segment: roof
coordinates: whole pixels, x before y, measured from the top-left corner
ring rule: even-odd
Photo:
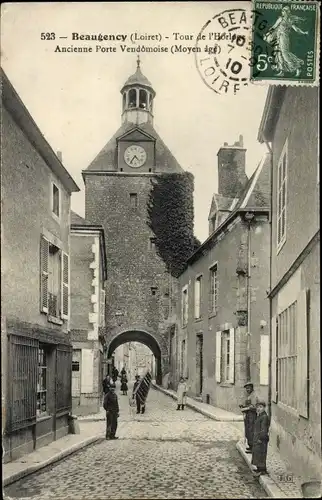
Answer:
[[[35,122],[24,104],[15,90],[13,86],[2,68],[0,69],[2,93],[1,91],[3,104],[19,127],[24,133],[30,142],[42,157],[48,166],[61,182],[69,193],[81,191],[80,189],[46,140]]]
[[[220,194],[214,193],[212,200],[211,207],[209,213],[209,217],[210,219],[213,213],[220,211],[231,211],[231,207],[235,199],[236,198],[226,197]]]
[[[274,131],[281,107],[287,88],[283,86],[269,86],[268,91],[260,124],[258,134],[258,140],[260,143],[267,142],[271,142],[273,137]]]
[[[135,73],[129,77],[123,86],[121,91],[126,87],[134,85],[141,85],[145,87],[149,87],[152,91],[153,89],[152,85],[150,82],[143,74],[139,66],[138,64],[138,66]]]
[[[268,214],[270,207],[270,169],[271,163],[270,158],[270,154],[266,153],[261,160],[259,164],[246,185],[237,203],[231,213],[223,222],[201,245],[188,259],[187,264],[194,262],[202,255],[204,250],[215,241],[219,234],[234,220],[237,215],[246,211],[264,212]]]
[[[79,215],[75,212],[71,210],[71,224],[82,225],[86,225],[86,222],[84,218]]]
[[[118,167],[117,148],[117,141],[119,138],[126,139],[126,135],[133,131],[142,132],[143,135],[148,134],[149,138],[145,137],[146,140],[155,140],[155,162],[156,172],[169,173],[180,173],[184,171],[150,123],[146,123],[138,125],[128,122],[124,122],[122,125],[94,159],[84,172],[89,171],[107,171],[116,172]]]

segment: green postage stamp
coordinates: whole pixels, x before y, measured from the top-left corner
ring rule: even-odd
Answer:
[[[251,56],[251,79],[252,83],[263,82],[274,84],[299,85],[306,85],[310,86],[319,84],[319,35],[320,25],[319,21],[320,9],[320,4],[314,1],[288,0],[253,0]]]

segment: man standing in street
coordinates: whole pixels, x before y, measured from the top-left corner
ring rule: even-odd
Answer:
[[[110,384],[110,390],[105,394],[103,406],[106,412],[106,439],[119,439],[115,436],[117,427],[118,422],[117,422],[119,415],[119,407],[118,400],[117,396],[115,392],[115,384]]]
[[[252,382],[247,382],[244,386],[246,392],[246,396],[244,396],[242,404],[239,405],[244,416],[244,420],[245,436],[247,440],[248,446],[246,449],[246,453],[252,453],[254,429],[257,414],[256,411],[256,404],[258,401],[258,397],[254,391],[254,387]]]

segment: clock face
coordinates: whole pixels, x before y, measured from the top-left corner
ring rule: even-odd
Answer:
[[[138,168],[142,166],[146,161],[147,156],[144,148],[140,146],[136,145],[131,145],[125,150],[124,157],[125,162],[131,167],[136,168]]]

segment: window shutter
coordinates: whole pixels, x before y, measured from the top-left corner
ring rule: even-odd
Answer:
[[[229,347],[229,351],[230,349],[229,356],[229,378],[228,382],[232,384],[234,384],[235,366],[235,330],[236,329],[232,328],[229,331],[229,340],[230,338]]]
[[[260,385],[268,385],[269,381],[268,373],[269,361],[269,336],[265,334],[261,335],[260,336]]]
[[[61,316],[64,320],[69,318],[69,256],[64,252],[62,252],[61,257],[62,266],[61,267],[62,276],[61,283]]]
[[[299,414],[308,419],[308,350],[307,333],[308,335],[307,326],[307,290],[302,290],[299,295],[297,302],[297,342],[298,368],[297,373],[298,377],[297,384],[297,393]]]
[[[49,248],[49,242],[42,234],[41,238],[40,249],[40,268],[41,272],[40,281],[40,308],[42,312],[48,313],[48,270]]]
[[[275,315],[271,319],[271,343],[272,343],[271,347],[272,351],[271,356],[271,398],[274,403],[277,403],[277,376],[278,378],[277,369],[277,343],[278,339],[277,324],[277,320]]]
[[[221,331],[217,331],[216,334],[216,364],[215,368],[216,372],[216,382],[221,382]]]

